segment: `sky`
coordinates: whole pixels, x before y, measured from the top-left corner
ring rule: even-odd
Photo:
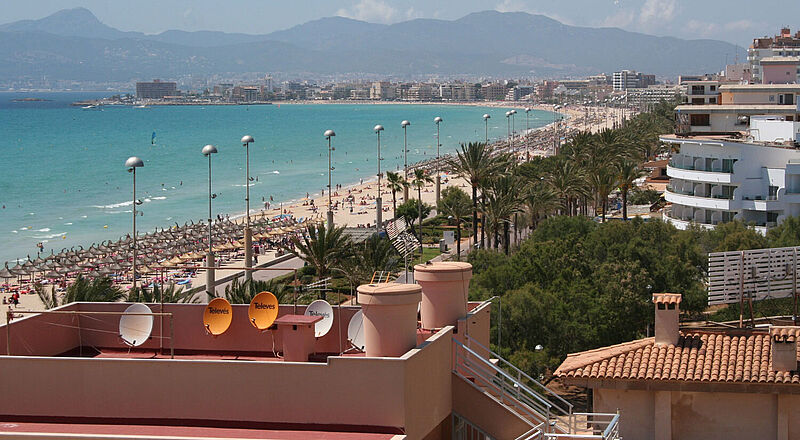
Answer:
[[[0,23],[40,18],[62,9],[78,7],[87,7],[104,23],[121,30],[157,33],[171,29],[191,31],[208,30],[262,34],[283,29],[315,19],[337,15],[378,23],[392,23],[417,18],[457,19],[472,12],[487,10],[516,11],[543,14],[567,24],[581,26],[608,26],[655,35],[690,39],[711,37],[747,47],[756,36],[775,35],[781,26],[800,27],[800,22],[788,23],[784,17],[800,17],[800,1],[794,0],[639,0],[414,0],[402,1],[380,0],[143,0],[7,0],[0,11]]]

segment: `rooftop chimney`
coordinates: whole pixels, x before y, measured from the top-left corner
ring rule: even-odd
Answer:
[[[772,359],[772,367],[773,371],[794,371],[798,369],[798,360],[797,345],[798,333],[800,333],[800,328],[796,327],[772,327],[770,330]]]
[[[679,305],[681,301],[681,294],[663,293],[653,294],[653,301],[655,305],[655,343],[659,345],[673,345],[677,344],[679,337]]]

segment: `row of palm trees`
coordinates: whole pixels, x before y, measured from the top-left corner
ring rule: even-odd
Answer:
[[[635,181],[645,174],[641,164],[659,154],[661,146],[657,136],[673,131],[672,113],[675,103],[662,102],[651,112],[638,115],[630,120],[621,128],[604,130],[598,133],[580,132],[573,135],[555,156],[538,158],[519,164],[510,155],[494,152],[490,146],[483,143],[462,144],[459,153],[447,160],[448,170],[470,182],[472,193],[472,220],[473,236],[478,238],[478,226],[482,224],[480,245],[484,248],[484,236],[487,230],[490,247],[498,248],[501,244],[507,254],[511,243],[509,233],[510,225],[535,227],[541,218],[551,215],[599,215],[602,222],[607,218],[609,195],[618,189],[622,200],[622,217],[628,219],[627,202],[629,193],[635,186]],[[478,222],[478,213],[483,221]]]

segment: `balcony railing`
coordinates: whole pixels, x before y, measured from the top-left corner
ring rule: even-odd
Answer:
[[[677,164],[671,161],[669,163],[669,167],[676,168],[686,170],[700,171],[721,173],[732,174],[733,170],[726,170],[720,167],[713,167],[710,169],[699,168],[692,165]]]

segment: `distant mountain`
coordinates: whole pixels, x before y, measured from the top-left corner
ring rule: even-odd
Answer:
[[[265,35],[253,35],[206,31],[190,32],[172,30],[155,35],[120,31],[101,23],[88,9],[78,8],[62,11],[40,20],[25,20],[0,26],[0,78],[49,77],[55,79],[127,81],[155,77],[172,78],[187,74],[216,74],[254,72],[280,72],[301,75],[360,73],[400,76],[425,75],[527,76],[550,77],[610,72],[627,68],[668,77],[683,73],[702,73],[720,70],[727,55],[746,56],[742,50],[731,44],[714,40],[684,40],[668,37],[658,37],[611,28],[594,28],[570,26],[541,15],[487,11],[470,14],[457,20],[416,19],[390,25],[376,24],[340,17],[324,18]]]

